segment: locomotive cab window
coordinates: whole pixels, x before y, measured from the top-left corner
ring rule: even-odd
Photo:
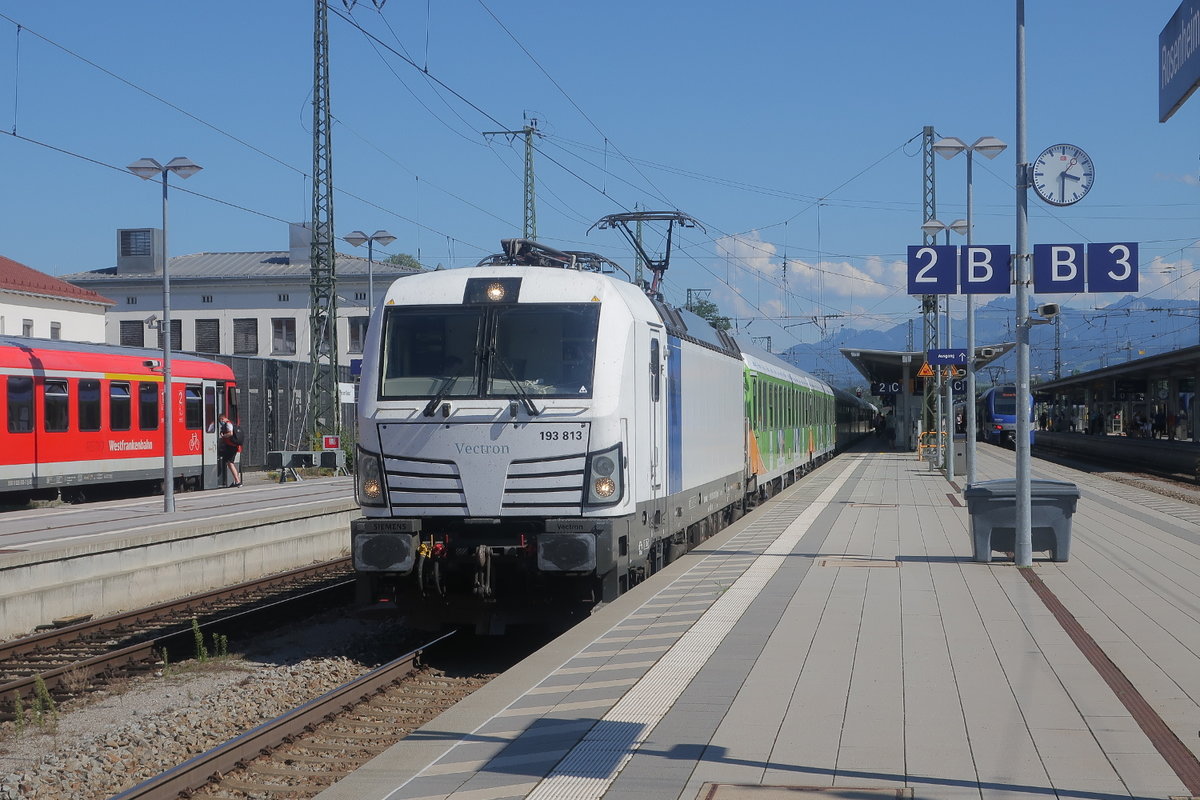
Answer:
[[[392,307],[387,310],[381,349],[380,399],[404,399],[474,397],[517,397],[523,394],[556,397],[591,397],[599,312],[599,304],[586,304],[511,304],[495,306],[434,307]]]
[[[393,308],[388,309],[384,339],[381,349],[382,360],[380,397],[384,399],[443,397],[478,397],[477,353],[482,332],[483,314],[482,309],[466,308]]]
[[[66,381],[57,381],[47,380],[43,388],[44,429],[48,432],[63,432],[69,430],[69,400],[68,387]]]
[[[490,396],[508,397],[521,391],[544,396],[591,397],[599,311],[599,304],[560,305],[527,304],[495,307],[495,345],[486,392]]]

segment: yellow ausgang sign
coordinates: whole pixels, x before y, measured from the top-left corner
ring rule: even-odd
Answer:
[[[934,377],[934,373],[930,365],[926,361],[920,368],[917,374],[917,377],[922,378],[927,378]]]

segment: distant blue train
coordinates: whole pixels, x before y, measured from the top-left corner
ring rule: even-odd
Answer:
[[[1010,447],[1015,446],[1017,417],[1017,388],[1013,385],[1003,385],[990,388],[979,396],[976,405],[977,440]],[[1023,404],[1030,423],[1029,427],[1030,445],[1034,442],[1033,407],[1032,394],[1026,394]]]

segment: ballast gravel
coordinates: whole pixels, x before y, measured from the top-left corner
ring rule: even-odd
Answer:
[[[200,663],[186,662],[160,673],[135,680],[125,692],[111,693],[96,703],[93,698],[77,710],[61,709],[56,719],[41,727],[28,723],[19,731],[11,721],[0,724],[0,800],[84,800],[107,798],[246,731],[367,672],[376,665],[338,654],[370,634],[369,624],[341,621],[304,632],[305,643],[321,642],[321,655],[299,658],[296,653],[313,650],[304,643],[282,641],[250,658],[227,658]]]

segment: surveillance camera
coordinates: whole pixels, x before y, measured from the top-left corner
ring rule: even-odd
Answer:
[[[156,369],[161,367],[161,361],[154,359],[149,359],[142,362],[143,366],[149,369]]]
[[[158,319],[157,314],[150,314],[144,321],[145,325],[150,328],[154,327]]]
[[[991,347],[981,347],[976,349],[976,358],[987,359],[993,358],[996,354],[996,349]]]
[[[1036,307],[1036,313],[1040,316],[1047,319],[1051,319],[1060,313],[1060,306],[1056,303],[1046,303]]]

